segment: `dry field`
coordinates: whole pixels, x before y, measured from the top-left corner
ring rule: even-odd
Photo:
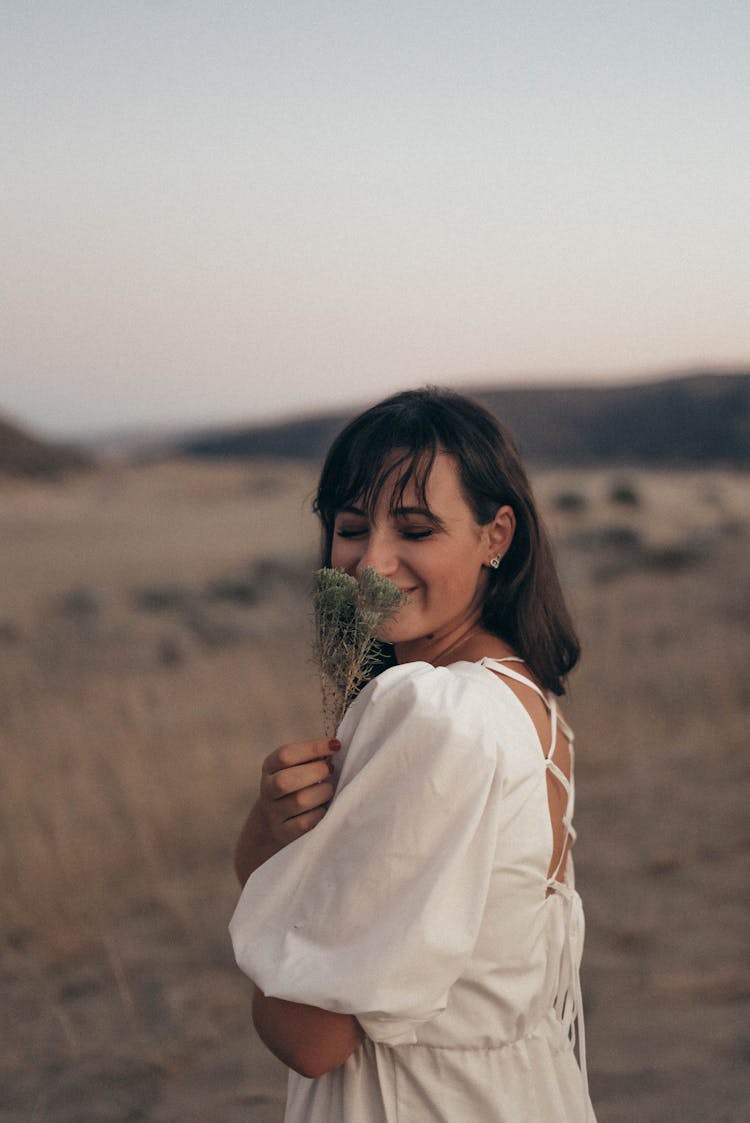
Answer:
[[[234,966],[225,927],[237,896],[229,856],[263,756],[276,743],[319,730],[317,686],[308,656],[306,579],[314,564],[317,530],[307,510],[313,475],[301,466],[168,464],[112,469],[52,484],[0,486],[0,743],[2,747],[2,1012],[0,1120],[29,1123],[95,1123],[147,1120],[156,1123],[277,1123],[282,1113],[284,1072],[254,1040],[249,1017],[249,984]],[[568,711],[578,734],[577,872],[589,923],[584,973],[590,1076],[600,1123],[740,1123],[750,1101],[750,969],[747,952],[750,828],[747,810],[750,697],[750,477],[724,472],[667,474],[626,472],[542,473],[536,479],[585,644],[585,661],[573,681]]]

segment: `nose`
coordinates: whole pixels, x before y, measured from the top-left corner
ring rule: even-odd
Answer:
[[[397,570],[399,564],[392,539],[390,535],[371,528],[364,545],[364,550],[356,565],[356,574],[358,575],[366,568],[371,568],[383,576],[392,576]]]

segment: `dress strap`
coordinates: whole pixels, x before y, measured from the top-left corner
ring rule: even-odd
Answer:
[[[556,732],[558,728],[562,730],[572,747],[574,737],[573,732],[560,713],[554,695],[541,689],[528,677],[504,665],[508,662],[515,662],[526,663],[521,657],[511,656],[500,659],[485,657],[478,662],[483,666],[532,689],[542,699],[550,713],[553,726],[553,742],[551,748],[553,753],[556,742]]]
[[[528,677],[505,665],[506,661],[525,662],[518,657],[508,657],[504,659],[496,659],[485,657],[480,661],[482,665],[502,676],[510,679],[530,688],[541,698],[550,714],[550,742],[549,747],[545,753],[545,760],[551,765],[557,743],[557,737],[558,727],[562,729],[572,744],[572,734],[565,722],[560,719],[555,696],[544,691]],[[565,785],[567,790],[568,786],[566,777]]]
[[[589,1115],[589,1099],[585,1031],[580,973],[584,939],[584,916],[580,896],[571,886],[556,882],[555,892],[564,899],[566,911],[566,936],[562,953],[558,991],[555,1001],[555,1008],[572,1045],[577,1046],[578,1058],[588,1119]]]
[[[524,661],[518,657],[509,657],[506,659],[496,659],[485,657],[480,661],[482,665],[494,671],[503,676],[511,679],[529,687],[541,697],[548,709],[553,709],[550,700],[544,692],[528,677],[506,666],[505,663],[511,661],[524,663]]]

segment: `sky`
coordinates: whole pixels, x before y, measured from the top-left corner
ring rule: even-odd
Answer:
[[[630,378],[689,368],[750,365],[750,5],[743,0],[615,2],[317,0],[0,2],[0,254],[0,410],[43,432],[75,435],[123,429],[273,418],[368,402],[399,388],[433,382],[458,386]]]

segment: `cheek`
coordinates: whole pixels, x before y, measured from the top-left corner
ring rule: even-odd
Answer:
[[[484,575],[481,567],[473,564],[473,560],[465,557],[459,557],[455,562],[440,569],[434,574],[431,584],[434,596],[443,598],[447,600],[471,600],[481,591],[484,585]]]
[[[354,540],[349,540],[334,537],[331,549],[331,567],[346,570],[357,563],[361,550],[358,550]]]
[[[336,539],[334,539],[331,548],[331,556],[330,563],[333,568],[342,568],[341,549]]]

